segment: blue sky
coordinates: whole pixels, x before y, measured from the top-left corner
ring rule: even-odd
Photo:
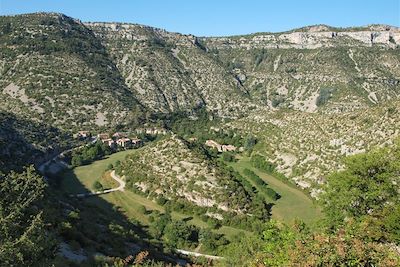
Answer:
[[[32,0],[0,0],[0,15],[27,13],[41,11],[50,11],[59,12],[86,21],[106,21],[138,23],[163,28],[170,31],[195,34],[201,36],[215,36],[241,34],[260,32],[272,32],[283,31],[298,27],[315,24],[325,24],[342,27],[349,26],[357,26],[375,23],[380,23],[400,26],[400,0],[296,0],[278,0],[272,1],[262,0],[139,0]]]

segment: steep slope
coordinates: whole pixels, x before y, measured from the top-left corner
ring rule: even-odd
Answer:
[[[6,173],[11,170],[21,170],[22,166],[34,163],[38,163],[46,158],[46,155],[59,151],[70,144],[72,137],[64,132],[54,127],[51,127],[43,123],[34,122],[25,118],[18,117],[11,113],[0,111],[0,172]]]
[[[256,106],[265,107],[269,109],[284,108],[313,112],[320,110],[329,113],[347,111],[363,108],[398,97],[400,88],[400,58],[399,54],[400,30],[395,27],[380,25],[356,28],[336,28],[323,25],[306,27],[283,33],[259,34],[227,37],[198,37],[167,32],[163,30],[135,24],[107,23],[86,23],[93,30],[110,52],[124,77],[126,83],[146,106],[157,112],[168,112],[180,110],[190,111],[195,107],[204,106],[222,116],[235,116],[245,114]]]
[[[310,30],[303,32],[281,33],[277,34],[219,38],[203,38],[211,54],[212,53],[228,66],[233,66],[233,72],[238,73],[243,77],[243,84],[257,103],[272,108],[287,108],[310,112],[315,112],[319,110],[330,113],[348,111],[363,108],[393,99],[398,99],[400,95],[400,62],[399,43],[400,33],[398,28],[389,28],[390,30],[377,32],[360,29],[349,32],[344,31],[334,37],[335,32],[315,32]],[[311,37],[315,45],[309,45],[303,37],[299,39],[284,39],[288,36],[296,35]],[[356,38],[363,35],[383,37],[374,41],[364,42]],[[256,41],[263,36],[263,41]],[[329,37],[322,37],[323,33]]]
[[[256,111],[247,117],[227,124],[221,127],[234,129],[239,132],[246,133],[250,132],[256,135],[259,141],[255,151],[264,155],[271,161],[275,162],[278,166],[279,171],[285,174],[303,188],[318,188],[320,184],[325,182],[326,175],[343,167],[342,160],[346,156],[368,151],[378,146],[384,146],[392,144],[400,135],[399,129],[400,119],[399,101],[392,101],[376,107],[337,114],[311,113],[296,111],[268,112],[262,115]]]
[[[130,115],[132,110],[140,109],[138,103],[131,91],[127,89],[117,69],[110,59],[105,49],[95,37],[91,31],[78,21],[60,14],[37,13],[25,15],[0,17],[0,70],[1,74],[0,81],[1,94],[0,103],[1,109],[24,115],[36,120],[45,121],[50,124],[66,128],[77,127],[96,127],[119,124]]]
[[[214,111],[221,116],[236,116],[246,110],[250,104],[246,90],[235,77],[225,69],[223,65],[209,54],[195,36],[167,32],[162,30],[140,25],[132,24],[108,23],[85,23],[88,27],[92,29],[101,40],[113,57],[127,84],[142,103],[154,111],[166,113],[173,111],[191,111],[199,107],[205,106],[209,110]]]
[[[245,187],[241,182],[237,175],[225,168],[210,160],[204,150],[173,135],[163,139],[134,152],[123,161],[120,168],[121,175],[125,175],[128,187],[145,192],[157,197],[162,197],[172,200],[177,200],[182,199],[195,205],[203,207],[214,208],[221,211],[225,211],[236,212],[240,214],[247,212],[254,213],[257,209],[257,205],[262,204],[257,202],[256,197],[251,189]]]

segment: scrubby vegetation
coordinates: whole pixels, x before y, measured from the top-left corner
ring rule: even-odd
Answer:
[[[267,196],[271,199],[273,200],[277,200],[280,198],[279,194],[274,191],[273,189],[269,188],[267,183],[263,180],[256,174],[252,171],[248,169],[244,169],[244,174],[248,177],[249,177],[253,184],[254,183],[259,189],[259,191]]]
[[[108,145],[100,142],[97,142],[94,144],[87,145],[79,149],[75,150],[72,151],[71,159],[70,161],[72,166],[75,167],[89,164],[94,161],[103,158],[103,157],[112,153],[112,151]]]
[[[400,169],[398,164],[400,157],[400,143],[394,147],[379,149],[366,154],[352,156],[346,160],[346,168],[342,171],[330,175],[327,185],[321,199],[326,216],[320,228],[312,230],[303,223],[298,221],[292,227],[272,221],[264,225],[263,234],[257,237],[246,237],[242,236],[239,242],[228,245],[227,253],[228,263],[235,265],[249,265],[261,262],[267,266],[296,266],[305,264],[311,266],[346,266],[354,264],[360,266],[397,266],[400,262],[400,256],[392,244],[399,245],[399,230],[397,221],[400,217],[399,208],[400,204],[398,196],[399,186],[398,173]]]
[[[260,155],[253,155],[251,158],[251,162],[253,166],[259,169],[268,173],[274,173],[275,169],[276,171],[276,167],[273,163],[266,161],[266,159]]]
[[[2,265],[13,266],[32,266],[45,261],[47,258],[52,256],[54,247],[56,245],[54,233],[46,227],[45,214],[46,212],[44,203],[46,185],[42,177],[37,174],[32,166],[19,173],[11,172],[4,176],[0,175],[0,261]]]
[[[57,128],[49,126],[43,123],[35,122],[25,118],[20,117],[8,112],[4,112],[0,111],[0,171],[7,172],[11,170],[22,170],[22,166],[34,163],[38,163],[43,160],[46,154],[53,153],[64,148],[68,147],[73,143],[71,135]]]
[[[275,43],[259,34],[220,39],[177,34],[134,24],[83,23],[61,14],[35,14],[0,17],[0,185],[0,266],[124,266],[128,265],[159,266],[185,258],[190,264],[196,260],[177,255],[176,248],[223,256],[218,264],[224,266],[398,266],[400,206],[399,200],[400,144],[393,142],[399,133],[399,48],[390,37],[387,44],[364,43],[349,37],[335,37],[310,49],[307,44],[297,47],[286,40]],[[105,132],[125,130],[130,131],[154,127],[166,129],[167,135],[139,134],[147,146],[107,157],[112,151],[102,143],[88,144],[70,137],[79,130]],[[308,200],[299,211],[315,221],[320,210],[310,208],[313,202],[295,186],[302,186],[322,206],[324,215],[319,224],[308,225],[298,220],[289,225],[271,220],[273,215],[282,220],[293,221],[296,200]],[[77,147],[66,159],[72,169],[51,175],[46,166],[42,176],[29,163],[39,167],[41,163],[72,147]],[[126,190],[89,198],[77,198],[76,194],[114,187],[116,182],[109,176],[112,169],[126,182]],[[206,139],[237,148],[219,153],[205,145]],[[365,154],[374,147],[384,147]],[[284,208],[279,204],[289,199]],[[359,28],[350,32],[371,29]],[[211,263],[199,260],[204,266]]]

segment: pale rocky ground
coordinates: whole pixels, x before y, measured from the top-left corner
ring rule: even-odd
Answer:
[[[138,177],[139,181],[135,181],[135,186],[144,192],[148,190],[169,199],[173,198],[182,197],[188,201],[203,207],[210,207],[215,206],[219,209],[225,211],[233,210],[240,211],[232,207],[232,203],[229,199],[229,195],[233,192],[227,192],[226,188],[231,182],[228,178],[218,174],[215,167],[202,156],[189,148],[187,142],[173,135],[151,144],[150,144],[139,150],[133,155],[127,158],[122,164],[124,170],[122,174],[126,177],[128,186],[130,179],[137,179]],[[212,214],[213,217],[220,218],[219,214]],[[246,202],[240,205],[246,206]]]
[[[144,116],[135,112],[143,106],[148,114],[155,112],[167,113],[184,111],[192,116],[200,106],[223,118],[234,119],[223,127],[235,127],[246,136],[251,131],[263,141],[258,150],[279,165],[280,170],[305,187],[316,187],[328,172],[341,168],[340,159],[346,155],[360,152],[392,141],[398,133],[398,110],[390,114],[388,108],[397,104],[400,97],[400,28],[383,25],[373,25],[356,28],[336,28],[323,25],[312,26],[281,33],[260,33],[243,36],[219,37],[199,37],[170,32],[142,25],[117,23],[83,23],[60,14],[40,14],[4,17],[4,22],[11,21],[12,31],[3,37],[0,47],[5,55],[0,61],[0,109],[66,129],[112,127]],[[35,51],[24,49],[34,40],[43,40],[56,33],[43,50]],[[325,103],[318,102],[324,89],[329,91]],[[72,40],[86,40],[85,51]],[[181,167],[189,169],[196,168],[182,161]],[[17,44],[13,44],[14,38],[23,36]],[[207,166],[197,165],[199,171]],[[96,55],[94,62],[91,53]],[[202,172],[211,175],[206,169]],[[168,164],[161,161],[156,164]],[[64,42],[69,42],[66,48]]]
[[[225,128],[233,128],[244,134],[250,132],[255,133],[261,143],[256,147],[256,151],[264,155],[278,165],[278,170],[292,179],[303,188],[318,188],[318,184],[325,182],[326,175],[333,171],[337,171],[343,168],[342,160],[344,157],[364,152],[381,146],[390,145],[400,136],[400,103],[396,101],[387,105],[354,112],[337,114],[325,114],[294,111],[284,112],[267,112],[257,111],[245,118],[226,124]]]

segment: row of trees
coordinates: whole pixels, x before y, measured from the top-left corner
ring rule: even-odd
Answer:
[[[253,167],[254,166],[256,168],[271,174],[274,173],[275,169],[276,169],[276,165],[266,160],[263,156],[259,155],[253,155],[250,160]]]
[[[278,200],[280,197],[280,195],[271,188],[267,186],[269,185],[255,173],[247,168],[243,171],[246,176],[250,178],[253,183],[259,188],[259,192],[260,191],[273,200]]]
[[[393,246],[400,246],[400,200],[399,196],[400,184],[400,141],[394,147],[378,149],[369,153],[352,156],[345,160],[345,169],[331,174],[327,179],[327,183],[321,196],[320,201],[325,216],[318,225],[318,229],[312,230],[302,222],[296,221],[292,227],[272,221],[263,226],[262,235],[256,236],[240,236],[237,241],[230,243],[226,250],[227,263],[233,266],[263,264],[267,266],[400,266],[400,255]]]

